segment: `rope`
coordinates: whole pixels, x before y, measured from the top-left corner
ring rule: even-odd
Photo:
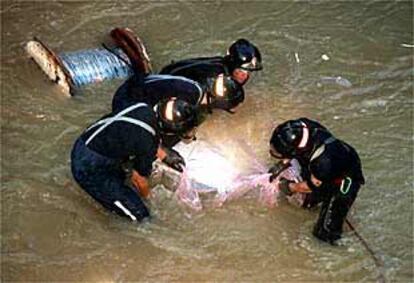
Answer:
[[[352,223],[347,219],[345,219],[346,224],[348,225],[351,230],[355,233],[355,235],[359,240],[366,250],[370,255],[374,262],[379,272],[378,281],[378,282],[385,283],[386,281],[385,275],[383,274],[382,270],[384,267],[384,263],[378,258],[376,254],[368,244],[368,243],[356,229]]]

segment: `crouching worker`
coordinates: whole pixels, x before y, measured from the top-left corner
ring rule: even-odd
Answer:
[[[74,178],[80,186],[84,190],[98,202],[108,210],[129,218],[134,221],[139,221],[149,216],[149,212],[141,198],[149,195],[148,178],[152,171],[152,164],[157,156],[161,133],[173,133],[184,139],[192,140],[195,134],[196,118],[196,109],[185,101],[170,98],[159,102],[155,111],[145,103],[134,104],[115,114],[110,114],[103,117],[86,129],[76,141],[71,154],[71,165]],[[136,189],[127,186],[125,182],[128,176],[122,167],[128,162],[133,164],[132,182]],[[163,154],[162,160],[172,166],[181,166],[182,160]]]
[[[262,64],[261,53],[257,47],[246,39],[238,39],[228,48],[227,55],[223,56],[193,58],[181,60],[177,62],[173,62],[161,69],[160,74],[167,74],[185,77],[196,81],[202,84],[204,84],[207,78],[216,77],[221,74],[225,76],[231,76],[235,81],[241,85],[244,85],[249,79],[252,72],[262,70]]]
[[[196,82],[186,78],[178,76],[164,75],[153,75],[143,76],[139,72],[128,79],[116,92],[112,101],[112,112],[118,112],[135,103],[142,102],[147,104],[152,107],[156,105],[159,101],[172,97],[177,97],[177,99],[183,100],[196,107],[199,111],[200,125],[214,109],[220,109],[230,113],[235,113],[235,108],[244,101],[244,92],[242,87],[228,77],[218,76],[217,78],[209,80],[209,84],[206,88]],[[171,147],[178,143],[181,139],[170,133],[167,135],[162,135],[162,145],[166,147]]]
[[[313,230],[313,235],[321,240],[332,244],[341,237],[343,224],[361,186],[365,183],[361,167],[361,163],[357,153],[350,145],[336,138],[323,126],[317,122],[304,118],[299,119],[287,121],[276,127],[270,140],[270,154],[274,157],[283,160],[271,168],[271,182],[275,179],[281,170],[280,169],[285,167],[286,161],[294,158],[298,160],[301,166],[303,182],[295,183],[284,179],[280,179],[280,188],[285,194],[290,195],[294,193],[307,193],[303,207],[310,208],[322,203],[320,214]]]

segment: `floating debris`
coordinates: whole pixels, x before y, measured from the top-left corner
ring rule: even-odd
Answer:
[[[352,83],[348,80],[347,79],[340,76],[335,77],[331,77],[325,76],[327,77],[321,77],[320,82],[320,83],[325,84],[336,84],[347,88],[352,87]]]
[[[297,52],[295,52],[295,59],[297,63],[301,63],[300,62],[299,56]]]
[[[324,54],[321,56],[322,60],[326,61],[330,60],[330,57],[328,55]]]

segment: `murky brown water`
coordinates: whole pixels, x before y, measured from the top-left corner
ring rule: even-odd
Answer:
[[[135,3],[85,2],[35,2],[1,1],[1,197],[2,281],[69,281],[100,282],[143,281],[247,281],[256,282],[279,281],[375,281],[379,272],[372,260],[352,233],[346,233],[341,247],[330,247],[313,239],[310,232],[317,215],[282,203],[278,208],[268,209],[249,199],[234,202],[220,209],[191,213],[182,209],[170,195],[161,192],[152,205],[153,221],[137,227],[108,214],[88,199],[72,180],[69,168],[69,153],[73,142],[87,124],[109,110],[112,93],[121,82],[111,82],[88,88],[83,96],[66,100],[25,55],[22,45],[36,35],[58,52],[96,47],[107,32],[115,26],[129,26],[145,39],[157,70],[172,59],[203,55],[222,54],[231,41],[244,36],[260,46],[266,68],[247,85],[248,99],[235,116],[218,113],[201,128],[200,137],[231,147],[232,139],[245,139],[263,162],[270,164],[267,146],[272,127],[282,120],[304,116],[320,120],[338,136],[357,147],[363,161],[367,182],[355,204],[353,219],[358,229],[385,264],[383,272],[389,281],[407,282],[413,280],[413,79],[413,10],[413,2],[324,2],[320,3],[258,2],[139,2]],[[354,85],[350,88],[320,81],[325,76],[342,76]],[[323,53],[330,57],[328,61],[322,60]]]

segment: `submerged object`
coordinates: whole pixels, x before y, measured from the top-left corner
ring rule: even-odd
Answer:
[[[320,78],[320,82],[317,84],[336,84],[347,88],[352,87],[352,83],[347,79],[340,76],[335,77],[331,77],[325,76]]]
[[[200,210],[205,206],[209,204],[216,206],[221,206],[227,202],[238,199],[249,193],[257,197],[258,201],[263,204],[272,207],[277,205],[277,199],[279,195],[279,178],[285,178],[296,181],[300,181],[300,168],[296,160],[292,161],[292,166],[288,168],[272,183],[269,182],[270,173],[259,171],[257,167],[252,171],[241,170],[243,163],[251,164],[255,162],[255,158],[250,152],[246,152],[249,156],[245,161],[241,158],[236,165],[227,159],[221,150],[208,143],[201,141],[196,141],[189,145],[179,143],[175,148],[183,157],[187,164],[183,175],[161,163],[156,163],[155,168],[155,174],[160,182],[168,189],[175,192],[178,201],[195,210]]]
[[[38,38],[28,42],[25,48],[28,54],[51,80],[60,86],[65,94],[69,96],[75,94],[77,89],[88,84],[119,78],[125,78],[131,75],[134,70],[141,71],[147,73],[151,71],[151,67],[149,57],[142,42],[130,29],[124,28],[115,28],[110,33],[112,40],[116,47],[112,48],[105,47],[71,52],[65,52],[57,54]]]
[[[42,42],[38,39],[35,38],[33,41],[29,41],[26,45],[26,51],[31,58],[35,61],[42,70],[52,81],[60,86],[65,94],[69,95],[72,91],[74,87],[74,84],[71,76],[67,69],[63,67],[62,68],[63,64],[59,56],[58,56]]]
[[[101,48],[92,49],[74,52],[70,52],[59,54],[64,67],[70,75],[74,84],[74,86],[78,88],[89,84],[117,78],[126,78],[132,74],[131,68],[123,61],[119,57],[128,60],[127,56],[119,49],[114,50],[119,56],[117,56],[105,49]]]

